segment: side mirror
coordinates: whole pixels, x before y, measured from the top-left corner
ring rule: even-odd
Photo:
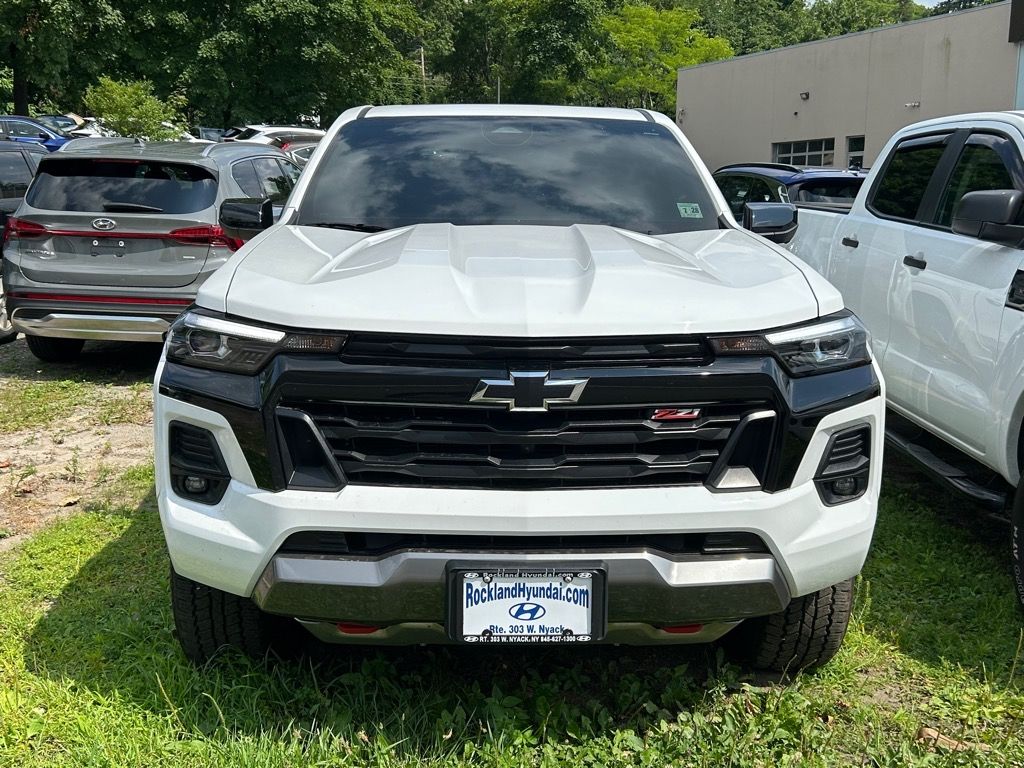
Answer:
[[[43,132],[39,132],[38,137],[39,139],[44,140],[44,141],[49,139],[50,137],[47,133]]]
[[[1024,191],[1015,190],[989,190],[970,192],[964,195],[956,205],[952,218],[951,228],[954,233],[1004,245],[1018,247],[1024,242],[1024,225],[1017,224],[1024,202]]]
[[[270,227],[274,222],[273,205],[271,199],[243,198],[225,200],[220,207],[219,222],[228,235],[246,239]]]
[[[788,243],[795,236],[798,225],[798,212],[795,205],[786,203],[767,202],[769,203],[746,203],[744,207],[742,226],[753,233],[761,235],[773,242],[781,244]]]

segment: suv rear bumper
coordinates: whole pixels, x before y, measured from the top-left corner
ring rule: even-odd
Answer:
[[[47,312],[38,317],[36,313],[23,310],[15,310],[11,318],[14,329],[28,335],[89,340],[105,340],[151,342],[162,342],[174,316],[160,317],[118,314],[93,314],[70,312]]]

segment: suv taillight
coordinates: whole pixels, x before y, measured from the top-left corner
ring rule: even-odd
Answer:
[[[220,225],[203,225],[176,229],[171,231],[168,237],[180,243],[194,245],[210,245],[214,246],[221,245],[235,252],[244,242],[244,240],[227,236]]]
[[[10,240],[14,238],[25,238],[38,237],[44,235],[47,231],[45,227],[37,223],[14,217],[9,217],[3,232],[2,244],[6,244]]]

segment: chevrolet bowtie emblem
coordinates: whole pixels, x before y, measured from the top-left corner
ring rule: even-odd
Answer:
[[[498,404],[507,405],[511,412],[546,412],[550,406],[577,403],[588,381],[587,379],[550,379],[548,371],[512,371],[508,380],[492,379],[484,379],[480,381],[470,399],[474,403]]]

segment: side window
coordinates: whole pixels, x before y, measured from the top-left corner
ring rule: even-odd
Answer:
[[[283,201],[287,198],[291,191],[292,184],[290,178],[284,173],[276,158],[254,158],[253,163],[261,188],[261,196],[269,198],[275,202]]]
[[[964,146],[941,198],[936,223],[946,227],[951,226],[952,216],[959,201],[967,192],[1015,188],[1010,166],[1019,166],[1014,145],[1008,139],[994,135],[976,134],[970,137]]]
[[[20,152],[0,152],[0,198],[14,198],[23,197],[30,181],[32,174],[25,160]]]
[[[749,177],[731,175],[719,177],[716,181],[733,215],[738,217],[742,215],[744,206],[753,180]]]
[[[911,220],[915,219],[929,182],[945,150],[945,136],[906,140],[897,145],[872,193],[870,207],[882,216]]]
[[[17,137],[40,138],[41,129],[29,123],[11,120],[7,122],[7,128],[10,135]]]
[[[264,197],[262,189],[251,160],[239,161],[232,166],[232,177],[246,195],[252,198],[260,198]]]
[[[773,193],[771,185],[762,178],[753,178],[749,193],[748,193],[746,202],[758,203],[765,202],[778,202],[778,198]]]
[[[279,159],[278,161],[283,170],[285,175],[289,181],[289,194],[297,181],[301,172],[301,169],[293,163],[287,160]]]

